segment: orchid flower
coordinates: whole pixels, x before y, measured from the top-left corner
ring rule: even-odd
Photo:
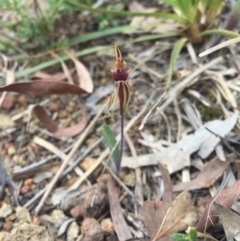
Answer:
[[[122,118],[125,114],[130,100],[130,95],[132,91],[127,81],[130,71],[125,69],[126,65],[126,63],[122,57],[121,53],[117,45],[115,45],[115,50],[116,60],[115,64],[116,70],[111,70],[112,76],[115,81],[115,88],[114,92],[111,96],[109,101],[108,110],[112,107],[118,96],[119,104],[119,109],[120,115]]]

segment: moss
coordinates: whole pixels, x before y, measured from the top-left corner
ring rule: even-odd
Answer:
[[[217,119],[219,119],[222,114],[222,111],[219,109],[217,109],[213,107],[209,107],[201,105],[199,106],[198,107],[198,108],[201,114],[202,118],[203,121],[205,122]]]

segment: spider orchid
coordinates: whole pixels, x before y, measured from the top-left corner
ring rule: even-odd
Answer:
[[[115,88],[114,92],[111,96],[109,101],[108,110],[110,110],[117,98],[118,96],[119,102],[119,108],[120,116],[123,117],[126,112],[130,99],[130,95],[132,91],[127,81],[130,71],[125,69],[126,65],[126,63],[122,57],[121,53],[117,45],[115,45],[115,50],[116,60],[115,64],[116,70],[111,70],[112,76],[115,81]]]

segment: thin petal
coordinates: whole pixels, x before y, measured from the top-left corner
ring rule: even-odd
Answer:
[[[108,112],[110,110],[115,102],[118,95],[119,89],[118,91],[119,87],[119,84],[117,83],[116,82],[114,92],[112,93],[109,99],[108,108]]]
[[[127,109],[130,99],[130,92],[129,85],[125,83],[128,83],[124,81],[120,81],[118,82],[119,84],[118,94],[119,100],[119,104],[120,114],[122,117],[125,113]]]
[[[122,58],[121,52],[117,45],[115,45],[115,51],[116,59],[118,62],[119,58]]]

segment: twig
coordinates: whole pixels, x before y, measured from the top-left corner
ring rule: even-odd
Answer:
[[[135,194],[136,198],[140,200],[141,203],[140,203],[142,206],[143,200],[142,186],[141,173],[141,168],[136,168],[135,171],[136,175],[136,179]],[[130,150],[133,157],[137,157],[137,153],[135,148],[132,142],[132,141],[127,134],[125,134],[125,138],[128,144]],[[134,208],[135,206],[135,216],[138,217],[139,215],[139,209],[135,202]]]

